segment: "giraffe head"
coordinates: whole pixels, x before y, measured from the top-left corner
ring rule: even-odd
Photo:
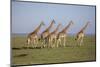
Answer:
[[[60,22],[55,29],[55,30],[53,31],[57,33],[58,31],[61,27],[62,26]]]
[[[89,22],[88,20],[87,25],[91,23]]]
[[[42,20],[41,25],[45,26],[43,25],[45,25],[43,21]]]
[[[75,23],[71,20],[70,23],[72,25]]]
[[[60,24],[59,22],[58,26],[62,26],[61,22]]]
[[[53,18],[52,23],[55,23],[55,20]]]

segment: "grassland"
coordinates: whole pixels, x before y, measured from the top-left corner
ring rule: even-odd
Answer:
[[[86,36],[84,39],[84,44],[81,46],[79,46],[77,45],[75,39],[74,41],[74,37],[70,36],[68,37],[66,43],[67,41],[66,47],[52,48],[43,48],[41,49],[37,48],[39,49],[33,48],[24,48],[25,44],[26,38],[25,36],[16,36],[11,38],[12,40],[11,39],[12,54],[12,64],[15,65],[20,65],[35,64],[40,64],[51,63],[55,63],[70,62],[85,61],[95,61],[96,59],[96,47],[95,36],[91,35],[93,36]]]

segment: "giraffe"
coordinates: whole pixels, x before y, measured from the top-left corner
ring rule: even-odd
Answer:
[[[72,19],[67,26],[61,31],[58,33],[57,38],[58,42],[57,40],[57,45],[60,44],[60,46],[62,41],[64,48],[66,45],[65,46],[66,42],[66,38],[68,34],[67,33],[68,28],[73,24],[73,23]]]
[[[48,36],[50,32],[51,27],[52,27],[55,22],[55,20],[52,20],[52,21],[48,28],[42,32],[41,37],[44,38]]]
[[[27,43],[29,47],[29,43],[30,44],[34,44],[36,48],[36,44],[38,43],[38,33],[42,25],[45,25],[43,21],[42,21],[38,27],[32,32],[28,34],[27,39]],[[32,46],[33,46],[34,45],[32,45]]]
[[[42,45],[43,43],[44,45],[43,46],[45,47],[45,38],[50,34],[50,30],[53,25],[55,22],[54,18],[48,28],[45,29],[47,30],[44,30],[41,34],[41,38],[43,41]]]
[[[77,43],[81,46],[82,45],[85,34],[85,32],[84,34],[85,30],[87,27],[89,23],[88,21],[83,28],[76,34],[76,36],[75,40],[77,40]]]
[[[56,44],[57,34],[57,30],[58,32],[60,25],[61,27],[61,23],[59,23],[54,31],[49,34],[46,38],[47,39],[49,44],[48,45],[48,46],[53,48]]]

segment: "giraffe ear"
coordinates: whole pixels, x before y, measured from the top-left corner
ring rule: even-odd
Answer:
[[[59,21],[59,25],[63,25],[60,23]]]
[[[71,21],[71,24],[75,24],[74,23],[71,19],[70,23]]]
[[[43,21],[40,23],[43,25],[45,25]]]
[[[90,24],[90,21],[88,21],[87,24]]]
[[[90,21],[86,22],[89,23],[90,23]]]
[[[55,20],[53,18],[52,22],[55,23]]]

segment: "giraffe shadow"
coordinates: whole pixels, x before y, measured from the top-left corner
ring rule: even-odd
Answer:
[[[21,50],[23,48],[14,47],[11,49],[16,50]]]
[[[44,47],[40,48],[42,47],[18,47],[20,48],[16,47],[11,48],[14,50],[18,50],[27,49],[42,49]]]
[[[11,49],[16,50],[28,49],[27,47],[14,47]]]
[[[43,49],[40,47],[28,47],[28,49]]]
[[[20,54],[18,55],[13,56],[15,57],[24,57],[28,55],[29,54]]]

